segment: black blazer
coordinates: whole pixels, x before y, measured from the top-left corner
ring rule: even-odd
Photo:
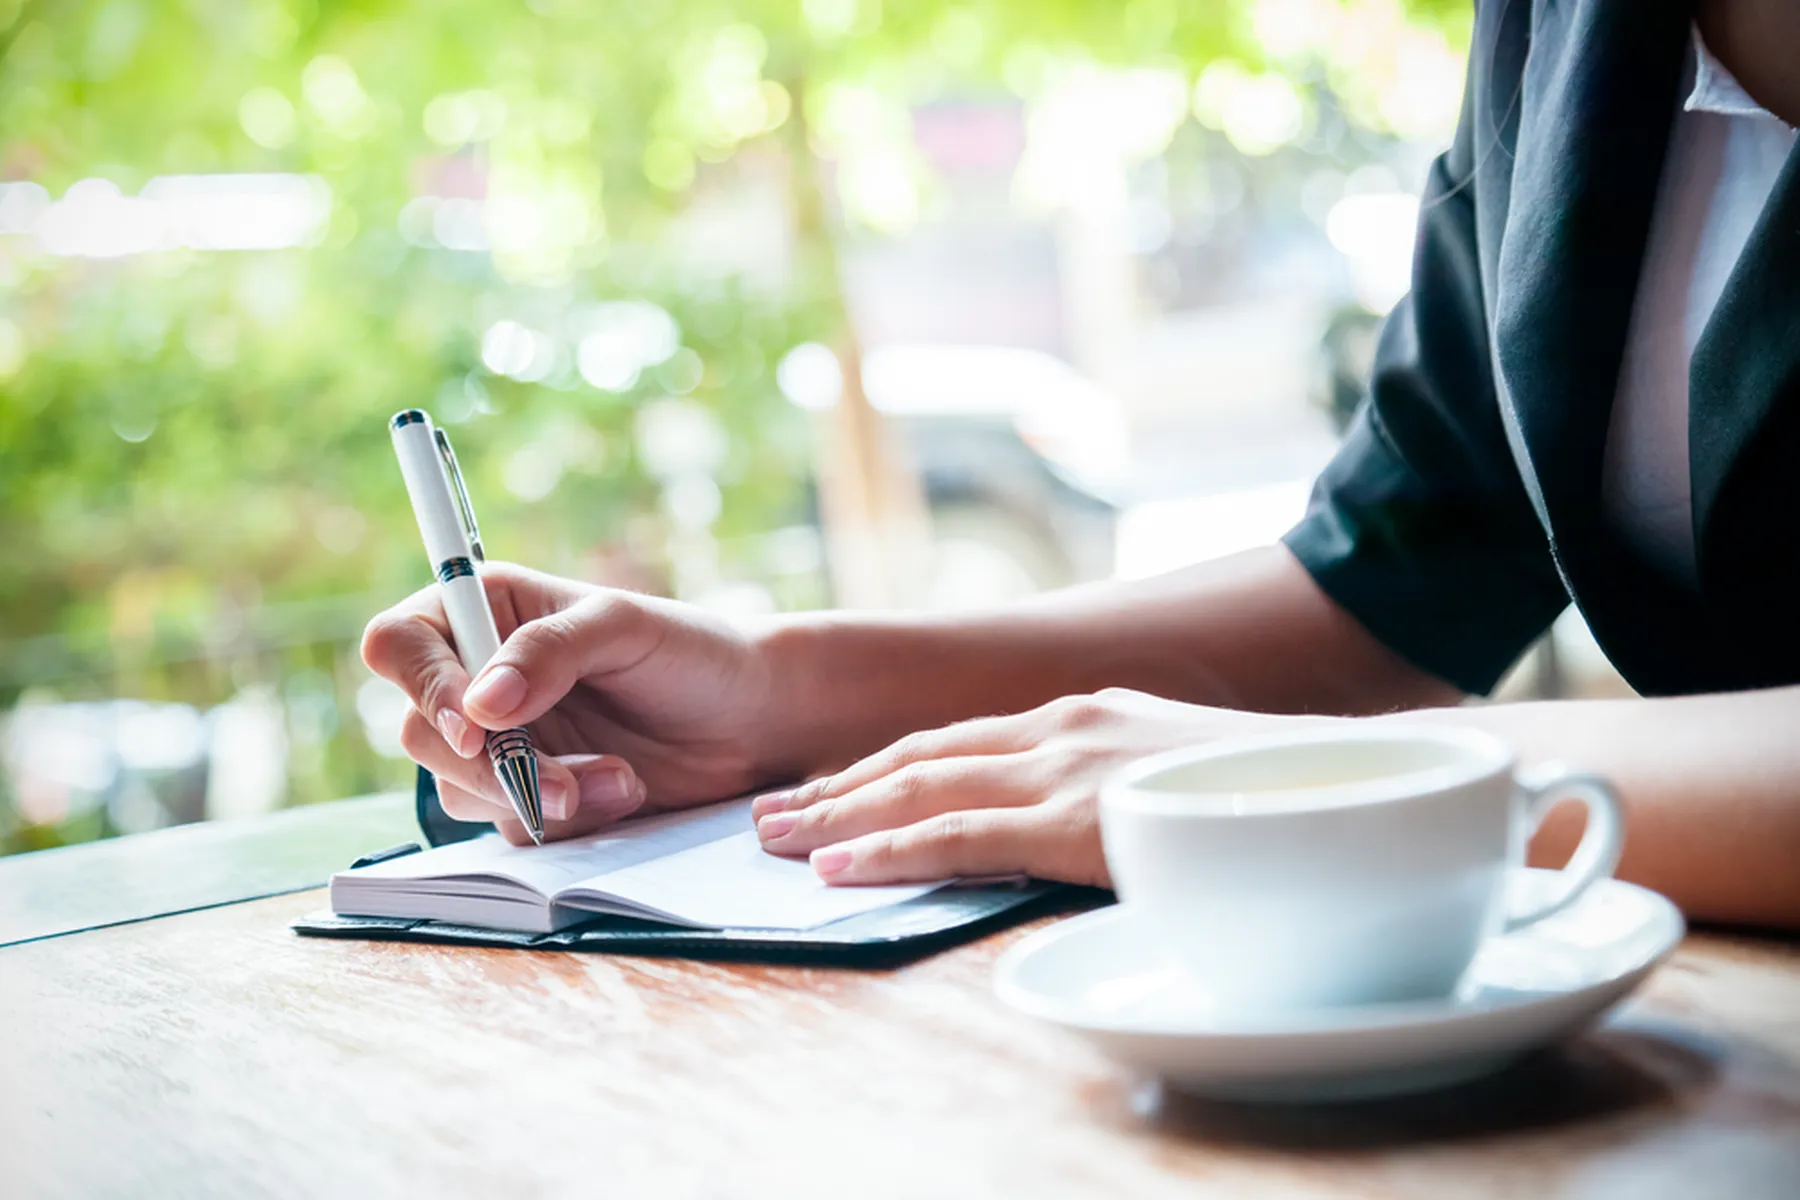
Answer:
[[[1420,667],[1470,692],[1486,692],[1572,598],[1615,665],[1640,692],[1666,695],[1800,682],[1800,252],[1800,148],[1789,159],[1692,357],[1689,425],[1698,592],[1650,568],[1608,526],[1601,509],[1602,456],[1657,186],[1690,46],[1691,0],[1500,0],[1478,5],[1461,118],[1452,148],[1435,162],[1423,197],[1411,295],[1390,316],[1379,344],[1369,396],[1338,454],[1317,483],[1307,517],[1284,540],[1323,588],[1382,641]]]

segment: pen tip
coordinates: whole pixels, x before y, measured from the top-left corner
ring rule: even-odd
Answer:
[[[538,764],[527,734],[521,728],[491,734],[488,739],[488,749],[497,779],[515,814],[535,844],[543,844],[543,815]]]

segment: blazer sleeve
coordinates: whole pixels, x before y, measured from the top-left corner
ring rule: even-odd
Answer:
[[[1486,694],[1569,602],[1543,528],[1528,497],[1502,421],[1494,381],[1479,256],[1471,78],[1456,141],[1433,165],[1422,200],[1411,292],[1390,314],[1379,340],[1368,395],[1337,454],[1315,484],[1306,516],[1282,539],[1322,589],[1382,642],[1418,667],[1468,692]]]

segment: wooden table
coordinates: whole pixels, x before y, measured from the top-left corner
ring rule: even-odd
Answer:
[[[1134,1082],[1074,1039],[1016,1017],[990,997],[990,964],[1023,930],[1008,931],[895,970],[826,969],[303,939],[286,922],[324,903],[313,891],[0,948],[0,1196],[174,1196],[1017,1197],[1800,1197],[1800,948],[1790,941],[1697,934],[1610,1025],[1485,1083],[1437,1096],[1347,1108],[1255,1109],[1201,1103]]]

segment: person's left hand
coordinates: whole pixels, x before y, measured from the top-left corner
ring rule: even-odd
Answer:
[[[752,810],[764,848],[785,856],[809,855],[819,875],[832,884],[877,884],[1014,874],[1098,886],[1110,886],[1101,846],[1097,798],[1102,782],[1126,763],[1159,751],[1342,718],[1275,716],[1184,704],[1125,689],[1109,689],[1096,694],[1064,697],[1023,714],[980,719],[913,734],[836,774],[755,799]]]

